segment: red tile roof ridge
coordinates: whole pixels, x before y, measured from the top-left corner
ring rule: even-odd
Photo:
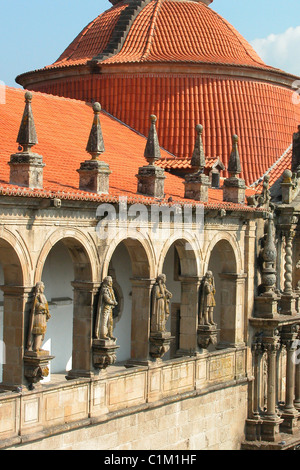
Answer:
[[[260,178],[250,185],[251,188],[255,188],[260,187],[261,183],[262,184],[264,177],[272,174],[277,168],[291,150],[292,148],[292,144],[291,144],[278,159]]]
[[[114,195],[90,193],[81,191],[55,191],[39,189],[33,189],[15,186],[6,184],[7,185],[0,185],[0,196],[23,197],[40,198],[51,199],[58,198],[64,200],[98,202],[118,203],[124,196],[127,200],[128,204],[142,203],[148,206],[152,205],[167,206],[171,207],[175,205],[195,207],[203,207],[209,209],[223,209],[246,212],[262,211],[263,209],[245,205],[226,202],[208,202],[204,203],[200,201],[177,199],[176,198],[170,202],[167,198],[162,200],[138,194],[135,196],[129,196],[125,193],[120,195]]]
[[[21,93],[25,95],[26,91],[30,91],[33,95],[33,97],[36,96],[41,96],[46,98],[55,99],[60,101],[72,102],[89,106],[92,106],[92,103],[85,102],[85,101],[73,98],[66,97],[64,96],[56,95],[39,91],[21,88],[14,87],[6,85],[5,84],[5,88],[11,90],[12,92],[16,92]]]

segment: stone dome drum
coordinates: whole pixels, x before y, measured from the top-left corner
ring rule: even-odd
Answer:
[[[209,7],[211,0],[196,1],[182,0],[114,0],[112,7],[93,20],[71,43],[54,64],[35,71],[25,73],[17,77],[17,82],[28,89],[90,102],[99,101],[104,110],[142,134],[147,135],[150,115],[157,115],[157,129],[160,145],[173,155],[180,171],[192,157],[197,124],[203,124],[203,141],[206,157],[219,157],[227,169],[231,150],[233,134],[238,134],[242,168],[241,176],[248,185],[253,184],[276,162],[291,144],[291,137],[300,121],[300,107],[292,103],[292,83],[298,78],[265,64],[250,45],[228,22]]]

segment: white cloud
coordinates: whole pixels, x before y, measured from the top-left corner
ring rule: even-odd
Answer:
[[[253,47],[266,64],[280,69],[295,75],[300,76],[300,26],[288,28],[283,34],[271,34],[266,38],[256,39],[251,42],[252,47]]]

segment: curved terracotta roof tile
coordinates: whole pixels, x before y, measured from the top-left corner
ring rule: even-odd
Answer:
[[[100,61],[105,64],[133,62],[165,62],[214,63],[249,66],[270,69],[262,60],[246,40],[237,32],[235,28],[214,11],[204,4],[191,1],[145,0],[141,2],[142,10],[131,14],[132,25],[123,31],[125,38],[122,48]],[[46,69],[84,64],[100,55],[106,48],[112,39],[115,28],[121,31],[124,21],[119,22],[122,13],[129,7],[133,8],[130,2],[124,0],[100,15],[85,28],[68,47],[54,64],[46,67]]]

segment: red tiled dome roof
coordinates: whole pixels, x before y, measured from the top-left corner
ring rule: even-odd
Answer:
[[[89,102],[98,100],[107,112],[142,134],[147,136],[149,114],[155,114],[158,118],[158,133],[160,145],[183,162],[176,164],[178,169],[186,170],[186,162],[192,156],[195,139],[195,126],[200,123],[204,126],[203,138],[206,156],[210,158],[219,157],[227,168],[233,134],[238,134],[243,177],[248,185],[258,180],[278,159],[290,144],[292,136],[300,121],[300,107],[292,103],[292,83],[296,78],[265,64],[242,36],[224,19],[204,3],[186,0],[121,0],[89,24],[77,37],[54,64],[37,71],[21,75],[17,79],[18,83],[29,89]]]
[[[202,3],[191,1],[185,1],[151,0],[145,1],[141,11],[132,15],[131,20],[127,25],[129,29],[124,28],[125,39],[122,48],[114,53],[105,53],[117,25],[119,32],[124,25],[118,24],[118,20],[122,20],[121,15],[130,4],[129,0],[123,0],[90,23],[76,38],[53,65],[46,67],[49,68],[84,64],[96,57],[103,56],[100,60],[102,63],[163,62],[215,63],[250,66],[269,69],[243,37],[222,17]]]

